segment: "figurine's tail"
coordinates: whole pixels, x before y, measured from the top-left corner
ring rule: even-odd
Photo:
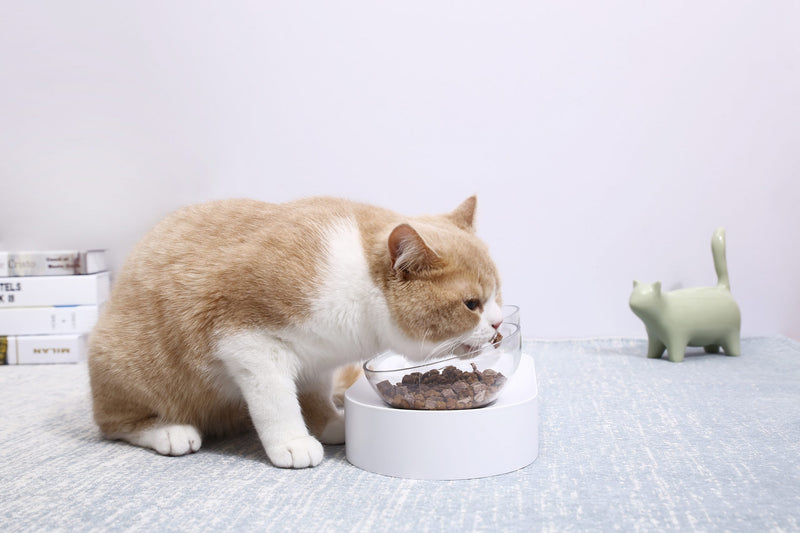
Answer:
[[[718,279],[717,287],[723,287],[730,290],[730,284],[728,274],[726,258],[725,236],[725,232],[724,228],[719,228],[713,234],[711,243],[713,260]]]

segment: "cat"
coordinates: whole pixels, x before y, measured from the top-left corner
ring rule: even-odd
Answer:
[[[493,339],[502,320],[500,276],[484,242],[476,236],[474,222],[477,200],[473,195],[448,214],[408,218],[379,207],[337,198],[310,198],[274,205],[253,200],[220,200],[183,208],[165,218],[137,243],[118,274],[110,298],[90,336],[88,358],[94,418],[104,436],[175,456],[197,452],[204,437],[224,435],[254,426],[272,465],[298,469],[321,463],[324,444],[341,444],[344,440],[344,418],[332,400],[333,372],[390,349],[418,362],[451,352],[464,353]]]
[[[712,236],[712,254],[718,281],[716,287],[701,287],[662,292],[660,282],[646,284],[635,281],[629,304],[632,310],[645,324],[648,337],[648,358],[660,358],[666,348],[670,362],[683,362],[686,346],[703,346],[707,353],[718,353],[720,346],[727,355],[740,356],[740,331],[741,317],[740,310],[731,293],[725,253],[725,231],[720,227]]]

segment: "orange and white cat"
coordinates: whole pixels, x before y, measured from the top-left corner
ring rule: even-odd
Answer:
[[[338,444],[344,442],[344,419],[332,400],[332,377],[336,369],[391,349],[417,361],[491,341],[502,319],[499,275],[484,243],[477,238],[473,227],[476,199],[472,196],[450,214],[409,218],[381,208],[333,198],[313,198],[285,204],[271,204],[249,200],[216,201],[179,210],[162,221],[137,244],[118,275],[112,293],[90,337],[89,366],[95,419],[105,437],[151,448],[164,455],[182,455],[199,450],[203,436],[221,435],[254,426],[273,465],[298,468],[317,465],[323,459],[322,443]]]

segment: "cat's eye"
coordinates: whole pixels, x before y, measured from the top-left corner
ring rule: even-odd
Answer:
[[[480,305],[480,301],[477,299],[469,299],[464,301],[465,306],[470,310],[473,311],[477,309]]]

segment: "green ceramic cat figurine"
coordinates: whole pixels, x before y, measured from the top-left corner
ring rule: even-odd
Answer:
[[[727,355],[740,356],[740,311],[730,291],[725,252],[725,228],[719,228],[712,236],[712,254],[718,279],[717,287],[701,287],[662,292],[660,282],[649,284],[634,281],[634,287],[629,303],[633,312],[644,322],[648,336],[648,358],[660,358],[666,348],[670,362],[682,362],[687,346],[703,346],[707,353],[718,353],[720,346]]]

